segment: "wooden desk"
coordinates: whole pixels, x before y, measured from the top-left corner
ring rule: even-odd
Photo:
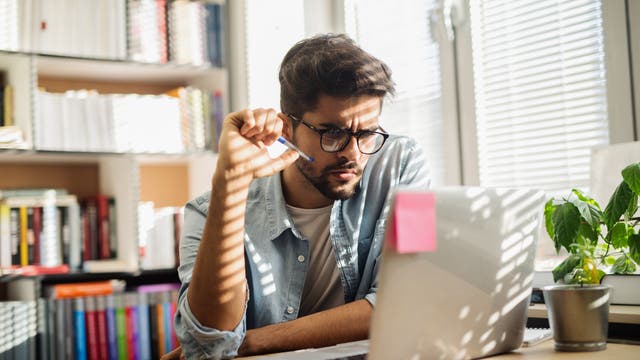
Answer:
[[[640,346],[634,345],[619,344],[613,343],[608,343],[606,350],[594,352],[558,352],[554,350],[554,342],[551,340],[528,348],[521,348],[510,353],[494,356],[489,359],[510,359],[529,360],[540,359],[559,360],[578,359],[595,360],[599,359],[606,360],[613,360],[640,359]]]
[[[640,346],[612,343],[608,343],[606,350],[594,352],[555,352],[553,339],[528,348],[521,348],[509,353],[493,356],[486,359],[500,360],[507,359],[530,360],[569,360],[573,359],[598,360],[635,360],[640,359]],[[239,358],[237,359],[264,359],[271,360],[314,359],[333,359],[337,358],[336,353],[348,356],[354,354],[350,350],[364,347],[364,349],[368,348],[368,340],[336,345],[343,351],[326,351],[321,354],[317,354],[312,350],[306,350],[295,352],[289,352]],[[325,350],[335,348],[329,347],[317,350]]]

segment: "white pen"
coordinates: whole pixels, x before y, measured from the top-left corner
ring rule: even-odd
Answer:
[[[313,158],[307,155],[303,152],[296,146],[292,143],[283,137],[281,136],[276,140],[281,143],[290,149],[291,149],[297,152],[301,157],[310,162],[313,162],[314,160]]]

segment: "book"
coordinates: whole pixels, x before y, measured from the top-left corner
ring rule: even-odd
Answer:
[[[3,99],[0,99],[0,101],[3,101],[3,126],[10,126],[14,125],[14,104],[13,87],[8,84],[4,86]]]
[[[10,209],[5,203],[0,203],[0,268],[12,265],[11,232],[10,225],[11,227],[10,216]]]
[[[611,274],[606,274],[601,280],[601,284],[611,286],[612,288],[610,296],[610,303],[617,305],[640,305],[640,274],[629,274],[625,275]]]
[[[128,352],[127,336],[128,329],[127,331],[126,313],[125,315],[126,309],[125,300],[123,294],[119,294],[114,296],[115,315],[116,325],[117,342],[118,358],[120,360],[127,360],[129,357]]]
[[[79,283],[66,283],[51,285],[45,288],[45,293],[47,297],[60,299],[65,298],[74,298],[88,296],[107,295],[124,291],[125,284],[124,280],[108,280],[104,281],[100,281]]]
[[[75,334],[75,359],[80,360],[87,360],[87,337],[86,330],[85,309],[84,298],[81,297],[73,299],[73,314]]]
[[[98,342],[97,351],[97,359],[102,360],[108,360],[110,355],[110,350],[109,346],[108,333],[107,317],[106,312],[106,296],[95,296],[96,314],[96,322],[98,335],[97,338]]]
[[[148,294],[141,292],[136,292],[137,300],[138,327],[139,337],[139,350],[140,359],[152,359],[151,349],[150,332],[152,330],[150,327],[149,309]]]
[[[95,298],[91,296],[80,298],[84,301],[85,309],[85,321],[86,347],[91,350],[87,352],[87,358],[90,360],[99,360],[98,351],[99,347],[97,318]]]
[[[114,295],[106,295],[105,298],[105,305],[106,331],[108,346],[109,350],[108,357],[109,360],[118,360],[119,356],[117,329],[116,311]]]

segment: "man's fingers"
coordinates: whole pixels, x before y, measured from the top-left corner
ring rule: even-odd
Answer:
[[[242,122],[243,123],[241,128],[240,129],[240,134],[247,137],[247,133],[255,126],[256,122],[253,111],[247,109],[242,111],[238,114]]]

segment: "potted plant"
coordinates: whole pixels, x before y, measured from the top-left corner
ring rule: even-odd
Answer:
[[[608,321],[609,288],[599,284],[606,270],[616,274],[627,274],[635,272],[640,261],[640,242],[638,208],[638,198],[640,194],[640,163],[634,163],[622,169],[622,180],[614,192],[604,210],[595,200],[575,188],[567,198],[549,200],[544,208],[546,230],[553,241],[557,252],[564,248],[569,255],[552,272],[554,281],[565,285],[545,287],[543,291],[556,344],[556,349],[572,351],[599,350],[606,348]]]

